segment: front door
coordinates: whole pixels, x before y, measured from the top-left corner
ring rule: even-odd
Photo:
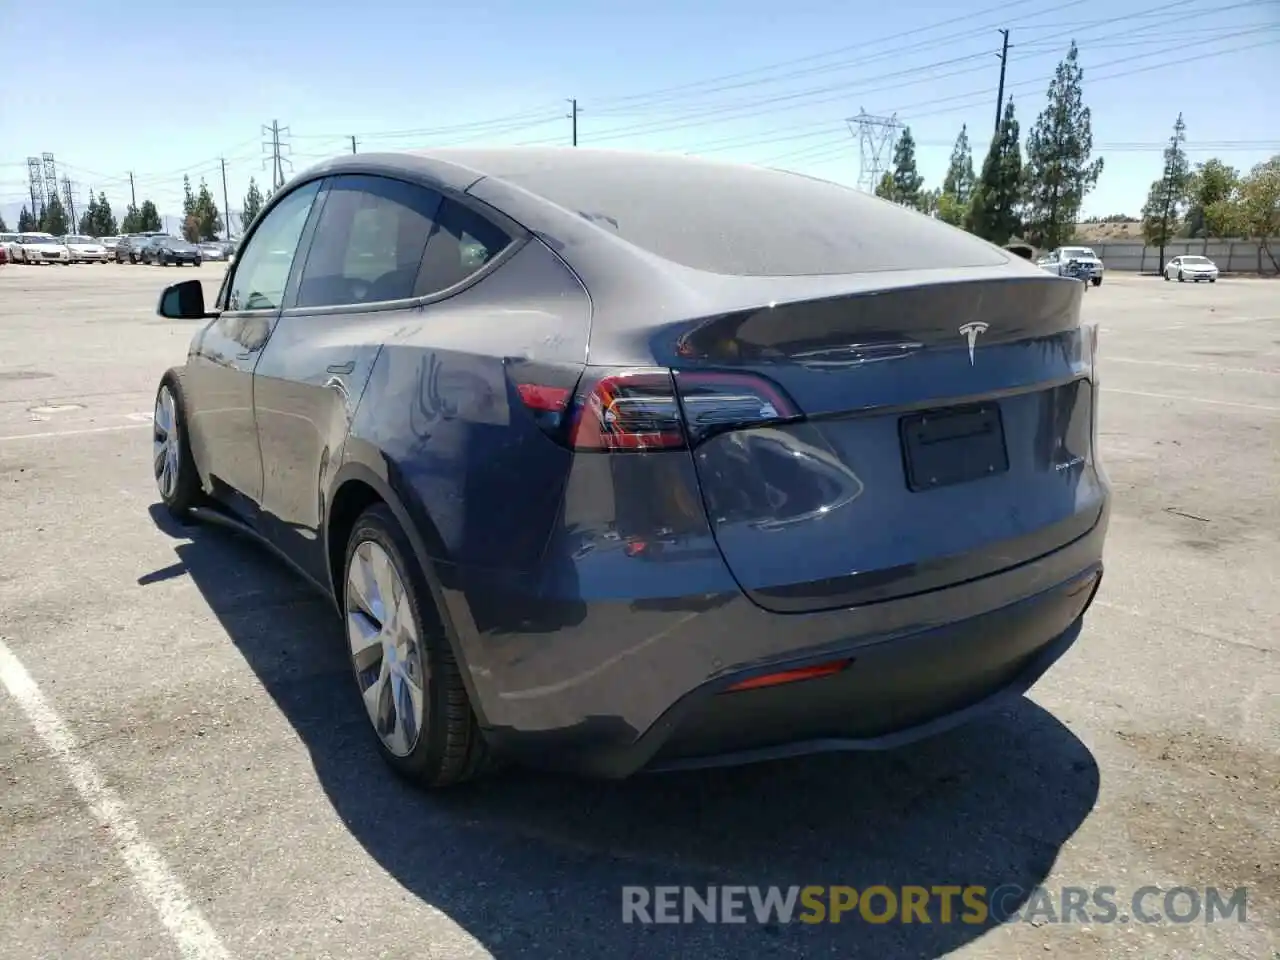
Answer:
[[[218,302],[219,316],[207,327],[188,359],[184,383],[188,396],[188,429],[193,455],[208,486],[229,505],[250,520],[262,498],[262,462],[253,409],[253,372],[279,315],[298,245],[322,182],[316,181],[301,186],[273,207],[241,247],[241,254],[229,273]]]

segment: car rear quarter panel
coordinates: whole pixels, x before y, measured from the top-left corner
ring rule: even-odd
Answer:
[[[555,515],[572,456],[545,436],[519,402],[505,372],[510,361],[568,364],[584,364],[591,322],[591,303],[580,281],[546,245],[531,239],[488,277],[452,297],[414,308],[386,339],[373,368],[344,449],[343,463],[358,463],[383,478],[419,527],[432,567],[458,565],[528,569],[539,559]]]

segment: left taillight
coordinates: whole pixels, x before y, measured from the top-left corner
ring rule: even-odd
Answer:
[[[517,380],[516,390],[523,404],[548,435],[577,452],[636,452],[690,448],[720,432],[798,419],[802,413],[779,386],[756,374],[710,371],[674,371],[661,368],[588,368],[575,387],[524,378]]]

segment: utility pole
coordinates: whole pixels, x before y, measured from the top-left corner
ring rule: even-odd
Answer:
[[[289,128],[280,126],[274,119],[271,125],[261,127],[264,136],[269,134],[271,138],[270,143],[263,143],[264,149],[270,147],[270,158],[272,165],[272,187],[273,191],[284,185],[284,168],[286,164],[292,166],[289,160],[282,155],[282,150],[288,150],[288,143],[282,143],[281,137],[289,135]]]
[[[220,158],[222,182],[224,195],[224,207],[223,209],[227,239],[231,240],[231,224],[228,192],[227,188],[226,169],[226,165],[225,158]]]
[[[352,154],[357,154],[357,139],[355,135],[352,135],[350,139],[351,139],[351,150]]]
[[[999,30],[1003,37],[1002,51],[999,55],[1001,63],[995,121],[995,134],[999,136],[1003,109],[1003,100],[1009,44],[1009,29]]]
[[[579,109],[577,99],[569,99],[568,101],[571,105],[571,110],[570,114],[566,115],[572,122],[572,144],[575,148],[578,144],[578,123]]]
[[[134,179],[134,175],[131,170],[128,175],[129,177],[131,196],[131,207],[136,210],[137,209]]]
[[[1178,172],[1180,157],[1179,152],[1181,144],[1185,138],[1182,114],[1179,113],[1174,132],[1170,139],[1170,147],[1166,154],[1165,191],[1161,225],[1158,267],[1163,275],[1168,227],[1174,201],[1175,179]]]

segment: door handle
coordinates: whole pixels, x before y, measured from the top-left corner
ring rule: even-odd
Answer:
[[[355,360],[351,360],[340,364],[330,364],[327,368],[327,372],[331,374],[339,374],[343,375],[350,374],[354,371],[355,365]]]
[[[250,360],[253,356],[253,351],[244,352],[237,354],[237,359],[242,360]]]

